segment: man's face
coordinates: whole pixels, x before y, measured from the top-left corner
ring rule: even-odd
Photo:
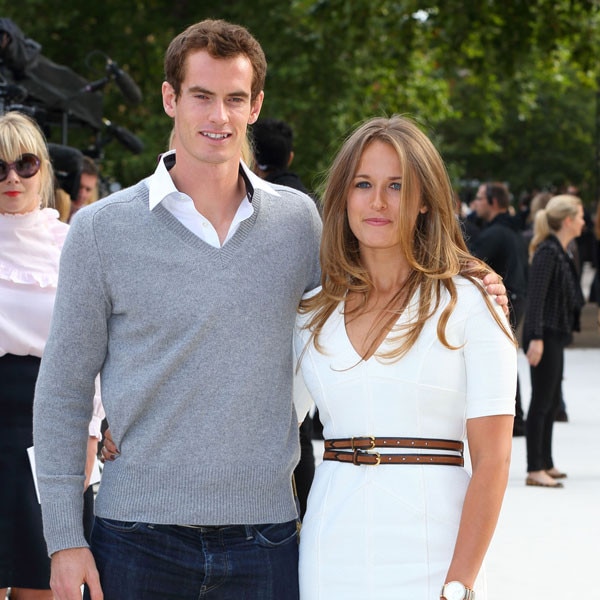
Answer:
[[[82,173],[80,179],[80,185],[78,195],[75,204],[77,208],[87,205],[91,200],[97,185],[98,177],[87,173]]]
[[[491,206],[488,201],[486,191],[486,185],[481,185],[478,189],[477,194],[473,202],[473,207],[478,217],[479,217],[487,221],[489,220],[491,213]]]
[[[251,91],[253,68],[248,58],[242,55],[229,59],[215,59],[203,50],[189,54],[186,60],[185,74],[178,99],[170,83],[163,83],[163,103],[165,112],[175,120],[175,146],[177,150],[178,165],[182,162],[197,161],[210,164],[217,164],[230,161],[239,162],[248,124],[254,123],[258,119],[263,98],[263,92],[251,102]]]

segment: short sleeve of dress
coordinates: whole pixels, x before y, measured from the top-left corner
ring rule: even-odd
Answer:
[[[299,362],[303,357],[304,350],[309,336],[304,326],[307,321],[307,315],[297,314],[293,339],[293,363],[294,367],[293,396],[294,406],[300,423],[302,423],[306,415],[312,407],[314,402],[306,386],[302,372],[299,366]],[[307,298],[316,294],[320,290],[320,286],[304,294],[303,299]]]
[[[517,350],[515,344],[498,324],[480,294],[476,289],[479,298],[473,304],[465,321],[465,343],[464,348],[467,388],[467,396],[466,419],[486,416],[515,413],[515,402],[517,371]],[[511,329],[502,310],[497,304],[494,309],[508,330]]]

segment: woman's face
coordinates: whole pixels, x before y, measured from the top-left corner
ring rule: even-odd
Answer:
[[[0,156],[0,177],[6,175],[0,183],[0,214],[21,214],[30,212],[40,207],[41,175],[39,169],[39,161],[37,169],[30,156],[25,153],[12,161]],[[26,177],[30,172],[35,172],[32,176]]]
[[[583,208],[580,204],[578,207],[577,215],[574,220],[574,228],[576,232],[576,237],[580,236],[585,225],[584,212]]]
[[[577,208],[577,214],[573,217],[567,217],[563,222],[563,227],[566,227],[573,239],[580,236],[585,225],[584,212],[583,208],[580,204]]]
[[[400,246],[401,193],[402,185],[402,170],[397,152],[390,144],[380,141],[373,141],[364,151],[356,171],[347,199],[347,211],[350,228],[359,242],[360,248],[384,249]],[[415,222],[417,217],[417,209],[415,209]]]

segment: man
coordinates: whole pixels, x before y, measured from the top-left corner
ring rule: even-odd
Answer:
[[[313,200],[296,190],[271,187],[240,162],[247,126],[257,120],[263,102],[266,61],[260,45],[244,28],[221,21],[206,20],[191,26],[171,42],[166,54],[162,98],[165,112],[174,120],[173,150],[163,155],[152,177],[81,210],[74,220],[63,253],[54,318],[37,385],[34,420],[34,440],[39,453],[38,472],[46,539],[52,559],[52,587],[57,600],[78,600],[80,583],[87,582],[92,600],[191,598],[297,599],[297,544],[291,474],[299,456],[297,418],[292,405],[293,362],[291,337],[301,294],[319,284],[318,249],[321,223]],[[80,501],[86,433],[95,373],[101,370],[103,402],[120,457],[105,466],[96,504],[96,520],[90,553],[81,530]]]
[[[527,251],[523,237],[514,227],[513,219],[509,213],[510,197],[508,189],[504,184],[496,182],[480,184],[474,203],[474,211],[487,224],[471,244],[471,249],[474,255],[485,261],[492,269],[503,277],[509,299],[511,326],[516,330],[524,314],[526,305],[528,260]],[[518,378],[515,402],[516,414],[512,435],[523,436],[525,431]]]
[[[300,192],[272,188],[239,163],[247,126],[257,120],[262,104],[266,62],[261,48],[245,29],[219,21],[201,21],[174,39],[166,52],[163,109],[175,121],[174,151],[163,155],[154,176],[83,210],[75,217],[63,255],[54,324],[37,387],[35,431],[46,539],[52,558],[52,587],[58,600],[78,598],[80,583],[87,582],[93,599],[126,598],[195,598],[213,588],[217,598],[297,598],[297,541],[291,474],[299,456],[297,421],[292,405],[292,331],[300,296],[319,284],[318,249],[321,223],[313,201]],[[101,370],[103,401],[114,440],[123,454],[105,468],[96,506],[97,519],[90,554],[82,534],[79,501],[84,450],[81,424],[89,417],[94,374]],[[62,447],[60,454],[53,453],[57,433]]]
[[[90,157],[84,156],[83,158],[82,171],[80,177],[80,182],[78,194],[76,199],[72,200],[71,205],[71,211],[69,221],[79,209],[98,199],[98,186],[99,170],[97,165]]]
[[[284,185],[308,193],[307,189],[298,175],[288,169],[294,159],[293,142],[293,131],[290,125],[281,119],[265,118],[257,121],[251,128],[254,170],[258,176],[273,184]],[[314,476],[315,468],[314,452],[312,441],[314,431],[313,424],[313,419],[309,413],[302,423],[299,430],[300,440],[300,460],[294,471],[294,477],[299,504],[300,518],[304,516],[308,496]]]
[[[293,130],[285,121],[269,118],[258,120],[252,127],[252,135],[255,163],[255,171],[257,175],[269,182],[287,186],[308,193],[308,191],[297,174],[288,170],[294,158],[293,141]]]

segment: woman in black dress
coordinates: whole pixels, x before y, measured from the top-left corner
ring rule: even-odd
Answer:
[[[564,358],[564,348],[572,341],[572,331],[579,330],[579,315],[584,302],[576,266],[568,251],[569,243],[581,234],[584,222],[581,200],[573,195],[560,195],[552,198],[544,209],[540,210],[535,216],[534,235],[530,245],[531,264],[529,272],[528,293],[528,302],[523,329],[523,344],[530,367],[532,392],[526,425],[527,447],[527,471],[526,485],[553,488],[564,487],[560,480],[567,476],[555,467],[552,455],[552,436],[554,419],[560,405]]]
[[[27,117],[13,111],[0,117],[0,482],[0,599],[4,599],[7,589],[11,587],[11,600],[51,600],[53,596],[49,586],[50,564],[42,530],[41,514],[27,452],[32,443],[32,409],[37,372],[47,336],[55,298],[60,253],[69,226],[59,221],[58,212],[48,207],[53,197],[53,173],[44,137],[37,125]],[[98,395],[95,404],[94,435],[99,435],[101,408]]]

